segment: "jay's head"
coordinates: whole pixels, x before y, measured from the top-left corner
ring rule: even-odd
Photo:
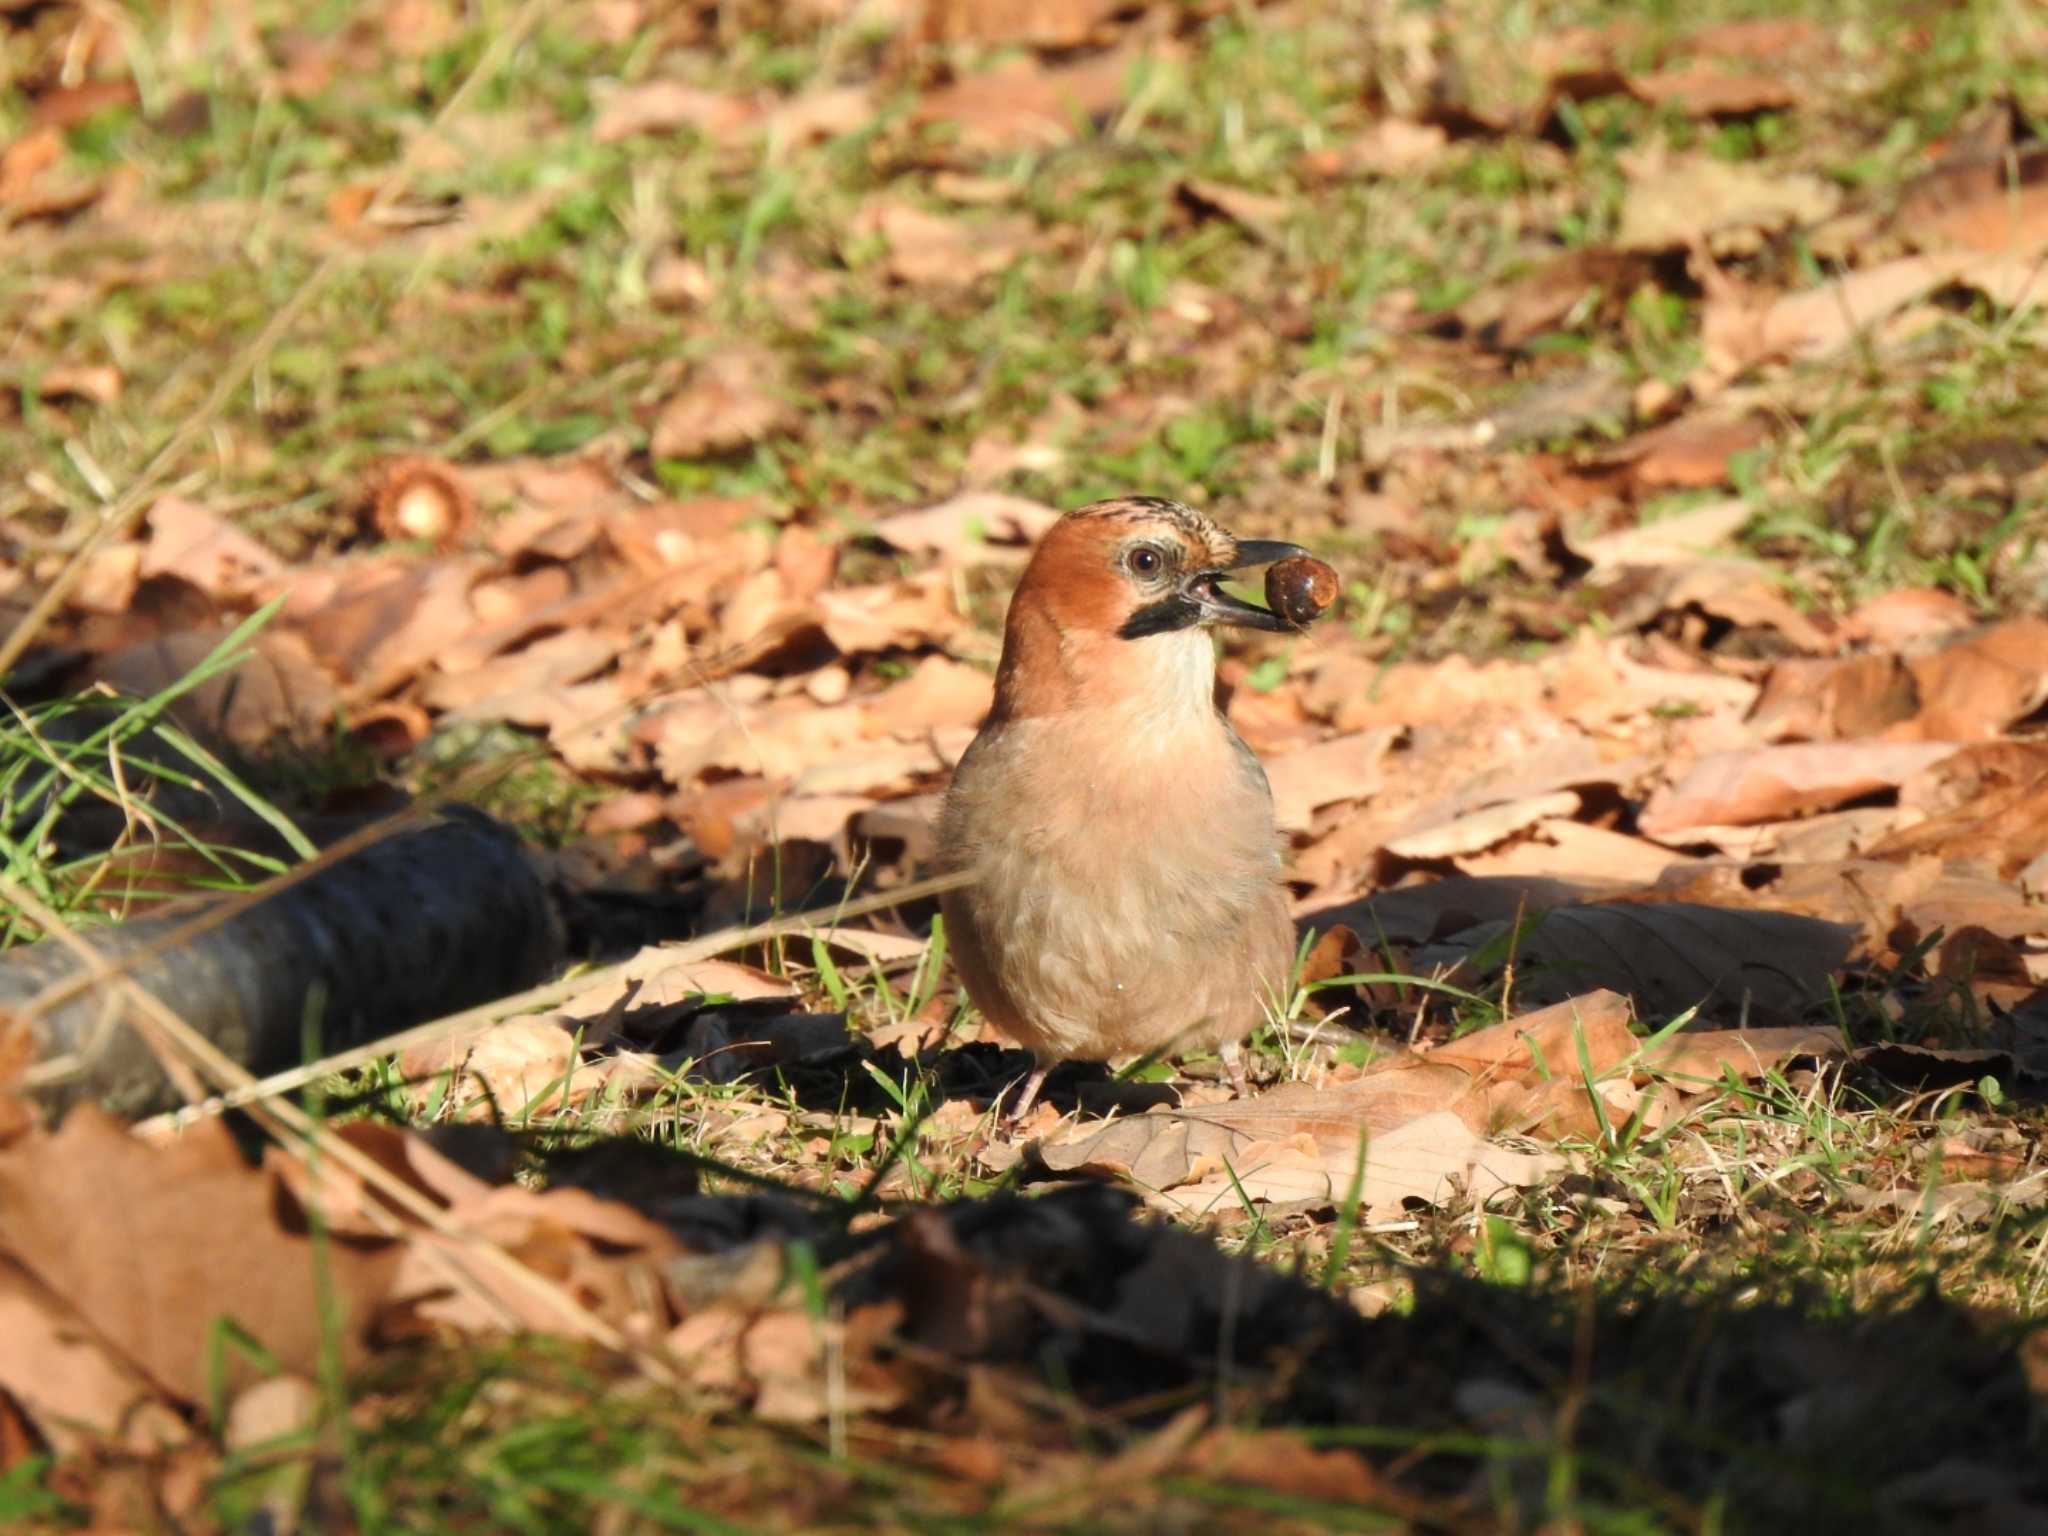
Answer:
[[[1219,625],[1290,633],[1292,627],[1270,611],[1225,591],[1226,573],[1306,553],[1291,543],[1236,539],[1203,513],[1173,500],[1124,496],[1066,513],[1044,536],[1020,581],[1010,611],[998,684],[998,712],[1016,716],[1123,703],[1154,710],[1213,707],[1214,649],[1206,631]]]

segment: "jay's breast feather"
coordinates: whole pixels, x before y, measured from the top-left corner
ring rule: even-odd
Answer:
[[[955,867],[973,866],[979,882],[944,901],[949,932],[971,995],[991,1020],[1042,1056],[1095,1059],[1154,1048],[1209,1045],[1240,1037],[1258,1022],[1263,996],[1282,979],[1292,951],[1269,793],[1256,760],[1215,713],[1134,742],[1124,720],[1077,712],[992,726],[963,761],[947,803],[942,839]]]

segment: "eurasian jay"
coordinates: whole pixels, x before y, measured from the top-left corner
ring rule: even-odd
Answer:
[[[1172,500],[1125,496],[1073,510],[1049,529],[1024,572],[1009,609],[992,710],[956,769],[940,821],[941,867],[977,877],[940,899],[950,949],[973,1004],[1037,1059],[1010,1114],[1022,1118],[1056,1062],[1217,1047],[1240,1094],[1246,1084],[1238,1046],[1288,986],[1294,947],[1270,788],[1260,763],[1217,708],[1214,624],[1286,632],[1296,626],[1223,590],[1223,572],[1307,555],[1291,543],[1237,540],[1202,513]]]

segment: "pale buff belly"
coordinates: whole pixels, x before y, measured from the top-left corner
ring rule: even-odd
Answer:
[[[1154,780],[1119,788],[1094,781],[1078,803],[1070,792],[1049,806],[1036,798],[1072,787],[988,761],[965,763],[946,821],[954,859],[977,869],[979,882],[942,900],[951,946],[971,997],[993,1023],[1045,1061],[1209,1048],[1244,1037],[1263,1017],[1286,980],[1292,944],[1263,777],[1232,740],[1227,759],[1165,762]]]

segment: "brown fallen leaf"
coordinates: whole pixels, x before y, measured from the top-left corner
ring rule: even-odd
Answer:
[[[338,697],[327,673],[314,662],[312,650],[297,636],[288,632],[265,632],[245,644],[246,660],[175,697],[166,707],[166,716],[204,741],[225,741],[250,752],[289,742],[308,744],[322,739],[334,717]],[[195,630],[174,633],[100,657],[91,667],[95,679],[136,699],[151,697],[178,684],[225,639],[225,631]]]
[[[94,365],[59,365],[48,369],[35,379],[35,387],[39,395],[46,399],[72,398],[103,406],[119,402],[125,382],[119,369],[110,364]]]
[[[91,612],[117,616],[129,614],[140,583],[144,547],[134,541],[104,545],[87,556],[82,576],[73,588],[70,600],[76,607]]]
[[[1746,254],[1760,248],[1764,236],[1795,226],[1817,223],[1837,211],[1842,193],[1833,183],[1805,173],[1781,173],[1700,154],[1675,152],[1660,146],[1623,157],[1623,168],[1629,179],[1623,198],[1615,245],[1623,251],[1650,252],[1687,249],[1699,244],[1716,255]]]
[[[1771,433],[1768,422],[1753,414],[1714,407],[1703,407],[1634,436],[1595,462],[1624,468],[1634,487],[1644,491],[1705,488],[1726,484],[1732,458],[1765,442]]]
[[[564,630],[463,672],[433,672],[426,681],[421,694],[430,707],[478,720],[504,719],[536,724],[528,710],[535,694],[581,681],[611,664],[618,657],[618,639],[591,629]]]
[[[826,86],[804,91],[768,109],[762,124],[766,137],[772,145],[802,145],[851,133],[873,121],[878,109],[874,90],[864,85]]]
[[[869,718],[890,734],[907,740],[943,726],[978,726],[993,703],[993,680],[989,672],[943,656],[929,656],[919,661],[909,677],[876,694],[867,696],[864,703]]]
[[[563,1024],[547,1018],[513,1018],[484,1029],[412,1047],[399,1055],[399,1067],[416,1111],[434,1103],[457,1109],[463,1117],[490,1121],[567,1110],[573,1101],[571,1081],[578,1061],[577,1039]]]
[[[1285,1497],[1378,1509],[1394,1508],[1401,1495],[1360,1453],[1341,1448],[1317,1449],[1293,1432],[1220,1429],[1203,1436],[1188,1453],[1187,1464],[1208,1478],[1270,1490]]]
[[[2048,701],[2048,620],[2023,618],[1990,627],[1909,662],[1921,705],[1912,733],[1923,740],[1978,740],[1992,738]]]
[[[1833,1026],[1800,1026],[1780,1028],[1748,1028],[1682,1031],[1643,1049],[1638,1059],[1641,1068],[1692,1092],[1711,1088],[1732,1071],[1738,1079],[1753,1080],[1782,1067],[1788,1061],[1805,1056],[1838,1061],[1847,1053],[1843,1033]]]
[[[351,684],[351,697],[365,700],[380,697],[473,636],[478,622],[468,592],[484,567],[480,560],[448,557],[423,564],[385,558],[339,562],[327,567],[301,568],[292,583],[279,626],[297,633],[326,666]]]
[[[1872,597],[1852,610],[1841,628],[1844,640],[1888,651],[1910,651],[1953,636],[1971,626],[1975,619],[1968,605],[1951,593],[1935,588],[1901,588]]]
[[[1762,564],[1727,558],[1698,558],[1665,568],[1640,607],[1630,610],[1640,624],[1655,614],[1695,608],[1744,630],[1772,631],[1783,644],[1810,654],[1830,654],[1836,647],[1829,629],[1788,602],[1779,584]]]
[[[1550,1154],[1511,1151],[1486,1140],[1452,1112],[1436,1112],[1413,1119],[1383,1134],[1342,1147],[1264,1142],[1251,1142],[1235,1150],[1232,1166],[1195,1183],[1164,1192],[1165,1203],[1194,1215],[1227,1214],[1243,1209],[1243,1200],[1337,1202],[1347,1200],[1354,1183],[1359,1189],[1359,1210],[1364,1219],[1383,1219],[1404,1211],[1411,1199],[1439,1205],[1461,1197],[1479,1209],[1503,1190],[1539,1184],[1563,1167],[1562,1160]]]
[[[1334,148],[1311,152],[1302,158],[1301,167],[1306,176],[1324,180],[1349,175],[1392,177],[1411,175],[1430,167],[1443,157],[1449,145],[1449,135],[1441,125],[1388,116],[1378,119],[1362,133]]]
[[[634,137],[689,128],[716,142],[732,142],[753,129],[763,113],[756,101],[695,88],[678,81],[656,79],[614,89],[601,97],[593,132],[599,143],[611,143]]]
[[[1429,1051],[1425,1060],[1461,1068],[1482,1088],[1494,1082],[1525,1082],[1534,1077],[1580,1082],[1597,1081],[1634,1056],[1638,1044],[1628,1026],[1633,1013],[1628,998],[1610,990],[1594,990],[1535,1011],[1505,1020],[1438,1045]]]
[[[1698,1005],[1711,1017],[1727,1009],[1768,1022],[1793,1018],[1828,994],[1828,986],[1847,960],[1861,932],[1860,925],[1834,923],[1786,912],[1737,909],[1674,901],[1648,900],[1558,907],[1515,926],[1505,921],[1477,925],[1413,952],[1409,961],[1419,972],[1467,964],[1468,957],[1484,951],[1506,961],[1511,941],[1515,999],[1541,1004],[1603,988],[1632,998],[1639,1016],[1656,1023]],[[1467,970],[1466,986],[1478,982]]]
[[[1487,851],[1459,856],[1455,861],[1460,871],[1473,876],[1545,876],[1564,881],[1651,885],[1673,867],[1691,862],[1689,858],[1641,838],[1572,820],[1548,819],[1529,827],[1530,836]]]
[[[714,354],[697,371],[687,386],[663,405],[651,429],[649,452],[658,460],[680,460],[736,452],[789,429],[795,423],[794,411],[773,385],[776,366],[768,353],[744,346],[726,346]]]
[[[1552,1170],[1553,1161],[1491,1146],[1467,1121],[1481,1107],[1464,1072],[1421,1063],[1328,1088],[1293,1083],[1248,1101],[1204,1111],[1162,1111],[1079,1127],[1056,1142],[1038,1144],[1037,1156],[1059,1171],[1090,1171],[1128,1179],[1156,1202],[1196,1214],[1227,1213],[1241,1208],[1242,1200],[1336,1202],[1346,1198],[1363,1160],[1360,1209],[1368,1218],[1398,1212],[1406,1200],[1443,1201],[1462,1191],[1479,1203],[1512,1183],[1532,1183]],[[1456,1104],[1466,1112],[1436,1107],[1432,1104]]]
[[[2036,144],[2018,151],[2005,147],[1949,158],[1914,181],[1903,192],[1892,224],[1920,250],[1961,249],[2026,258],[2037,254],[2048,242],[2048,148]]]
[[[226,1319],[255,1339],[286,1370],[317,1377],[333,1350],[347,1369],[368,1360],[368,1330],[397,1272],[399,1255],[391,1245],[362,1246],[336,1239],[317,1244],[272,1178],[248,1166],[224,1122],[203,1122],[161,1148],[136,1140],[122,1123],[88,1105],[73,1109],[57,1131],[31,1133],[0,1151],[0,1248],[62,1298],[92,1329],[178,1401],[204,1404],[220,1363],[212,1359],[216,1322]],[[247,1380],[257,1368],[231,1349],[223,1359],[230,1381]]]
[[[924,44],[975,43],[987,45],[1018,44],[1049,50],[1075,49],[1099,38],[1112,18],[1129,8],[1127,0],[920,0],[915,9],[917,39]]]
[[[1259,193],[1218,182],[1191,178],[1180,182],[1174,191],[1178,200],[1197,214],[1222,217],[1238,225],[1261,242],[1270,244],[1279,241],[1297,206],[1290,199]]]
[[[1927,812],[1927,819],[1893,831],[1868,850],[1872,858],[1905,859],[1932,853],[1951,863],[1970,863],[1996,871],[2001,878],[2012,879],[2048,851],[2048,755],[2039,743],[1995,742],[1965,749],[1925,770],[1919,778],[1937,782],[1910,784],[1901,794],[1904,803],[1910,790],[1917,809]]]
[[[1887,320],[1938,289],[1952,285],[1972,286],[2009,309],[2033,300],[2044,282],[2034,262],[2004,254],[1945,253],[1911,256],[1865,268],[1812,289],[1777,296],[1749,292],[1717,272],[1707,275],[1701,335],[1708,375],[1725,381],[1758,362],[1783,357],[1817,361],[1839,352],[1857,338],[1875,333]]]
[[[1460,323],[1502,349],[1518,349],[1537,336],[1551,332],[1573,317],[1587,315],[1604,303],[1619,302],[1647,276],[1651,264],[1641,255],[1585,248],[1565,254],[1512,283],[1503,291],[1483,292],[1459,308]]]
[[[1388,726],[1346,735],[1267,760],[1264,766],[1272,789],[1277,825],[1284,831],[1304,831],[1312,825],[1316,811],[1326,806],[1359,800],[1371,794],[1382,783],[1381,764],[1401,732]]]
[[[879,235],[888,248],[884,267],[894,279],[911,286],[956,288],[971,286],[983,277],[1010,267],[1030,232],[1029,222],[1017,219],[971,227],[892,198],[871,198],[855,216],[851,226],[856,234]]]
[[[607,1016],[633,1009],[665,1009],[719,997],[737,1001],[796,999],[796,991],[792,983],[750,966],[726,960],[677,961],[671,947],[649,946],[616,968],[603,984],[573,997],[561,1004],[561,1016],[574,1028],[589,1029]]]
[[[819,623],[829,641],[844,655],[899,649],[913,650],[941,644],[960,629],[962,621],[952,602],[952,585],[941,573],[933,572],[882,585],[833,589],[818,594]]]
[[[1654,791],[1637,819],[1642,833],[1663,842],[1682,841],[1686,830],[1704,826],[1773,821],[1834,807],[1876,792],[1896,789],[1903,781],[1959,750],[1953,742],[1866,742],[1771,746],[1704,757],[1679,779]]]
[[[1890,733],[1915,717],[1920,707],[1919,693],[1907,666],[1898,656],[1873,654],[1830,660],[1801,658],[1778,663],[1768,673],[1748,721],[1759,739],[1769,742],[1852,740]]]
[[[61,1455],[81,1450],[95,1441],[111,1442],[139,1455],[187,1442],[193,1433],[181,1417],[158,1399],[157,1388],[129,1363],[103,1345],[73,1315],[70,1306],[10,1258],[0,1257],[0,1334],[8,1343],[0,1353],[0,1391],[21,1407],[50,1446]]]
[[[1163,45],[1122,49],[1049,70],[1027,59],[1014,59],[1005,67],[965,78],[925,96],[913,113],[914,123],[950,125],[965,148],[984,153],[999,153],[1020,148],[1057,146],[1122,105],[1134,76],[1142,69],[1159,69],[1177,56],[1177,49]]]
[[[1580,810],[1580,795],[1567,789],[1518,798],[1398,832],[1384,840],[1385,850],[1399,857],[1416,860],[1446,859],[1482,852],[1549,818],[1570,818]]]
[[[43,125],[32,129],[0,150],[0,207],[26,200],[34,183],[43,173],[60,162],[65,155],[65,139],[60,129],[52,125]]]
[[[999,552],[1023,558],[1024,547],[1034,543],[1061,515],[1058,509],[1023,498],[991,492],[970,492],[933,506],[876,519],[874,533],[894,548],[917,554],[932,554],[956,563],[995,556]]]
[[[1627,84],[1631,95],[1654,105],[1668,105],[1695,117],[1730,117],[1749,116],[1794,105],[1798,94],[1783,80],[1757,75],[1728,73],[1709,65],[1693,64],[1679,69],[1632,77]]]
[[[243,601],[286,574],[284,563],[257,541],[198,504],[173,494],[157,498],[148,515],[140,572],[145,579],[169,575],[187,582],[212,598],[232,602]]]

